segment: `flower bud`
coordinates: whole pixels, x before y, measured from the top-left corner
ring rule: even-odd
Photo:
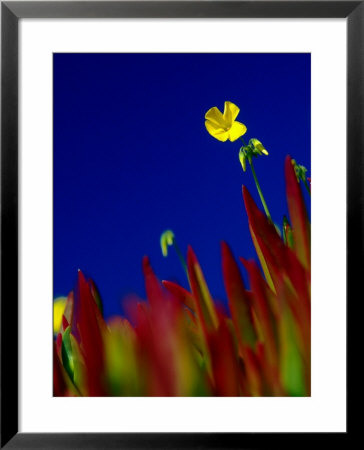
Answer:
[[[243,148],[241,148],[239,152],[239,159],[242,166],[244,173],[246,170],[246,154]]]
[[[268,152],[260,141],[254,138],[250,139],[249,143],[257,153],[261,155],[261,154],[268,155]]]
[[[173,245],[174,241],[174,235],[173,231],[169,230],[167,230],[163,232],[160,238],[160,242],[162,253],[164,257],[167,257],[168,253],[168,246],[169,246]]]

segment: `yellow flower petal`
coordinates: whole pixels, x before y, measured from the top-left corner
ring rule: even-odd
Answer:
[[[53,328],[54,334],[58,333],[61,327],[62,322],[62,318],[65,308],[67,298],[65,297],[59,297],[54,300],[53,309]]]
[[[205,124],[206,128],[210,135],[214,137],[220,141],[224,142],[228,139],[229,135],[229,131],[226,131],[225,129],[218,126],[209,121],[206,121]]]
[[[213,107],[207,111],[205,115],[205,119],[223,128],[227,126],[224,119],[223,115],[217,107]]]
[[[224,106],[224,112],[223,116],[225,121],[228,125],[230,128],[238,115],[240,111],[240,108],[231,102],[227,101],[225,101]]]
[[[243,124],[239,122],[235,121],[230,129],[228,133],[229,137],[229,140],[232,142],[236,140],[247,132],[247,127]]]

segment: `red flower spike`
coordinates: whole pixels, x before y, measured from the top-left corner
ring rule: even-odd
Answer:
[[[246,187],[243,185],[243,197],[251,231],[254,235],[253,237],[254,245],[258,244],[257,253],[261,252],[267,265],[275,286],[276,283],[276,275],[281,272],[281,270],[285,268],[286,260],[286,247],[280,238],[274,226],[258,208]]]
[[[149,317],[149,338],[148,335],[148,329],[144,330],[146,339],[142,341],[142,345],[146,345],[147,353],[147,359],[150,371],[148,375],[150,388],[150,395],[157,396],[172,396],[176,395],[179,375],[177,369],[176,363],[178,356],[175,350],[178,331],[176,325],[179,315],[182,311],[180,303],[175,301],[173,297],[163,289],[153,270],[147,257],[143,257],[143,266],[147,296],[151,306]]]
[[[61,397],[66,395],[67,387],[64,379],[63,370],[61,363],[58,356],[58,350],[56,350],[56,343],[53,346],[53,397]],[[60,333],[57,337],[57,342],[59,336],[62,344],[62,337]]]
[[[138,302],[136,310],[135,319],[136,323],[135,330],[141,342],[143,341],[147,341],[150,334],[150,330],[149,315],[148,305],[144,302]]]
[[[63,314],[62,319],[62,330],[64,331],[68,328],[69,324],[65,316]]]
[[[291,158],[287,155],[285,162],[285,168],[286,188],[287,200],[290,218],[294,232],[296,253],[300,261],[306,269],[310,269],[310,228],[302,193],[298,182],[295,173]]]
[[[282,274],[286,275],[295,291],[300,302],[302,302],[308,310],[310,303],[310,297],[309,288],[310,276],[309,272],[304,269],[293,250],[287,247],[283,242],[277,233],[274,227],[267,219],[263,213],[259,210],[247,189],[243,186],[243,195],[249,221],[250,228],[254,236],[254,244],[258,253],[261,252],[268,268],[274,284],[273,290],[276,294],[276,289],[281,280]]]
[[[188,275],[190,284],[195,301],[196,309],[196,320],[201,340],[201,346],[202,358],[204,359],[209,377],[212,378],[212,372],[211,361],[208,342],[208,338],[209,332],[217,329],[218,325],[218,318],[216,310],[201,269],[195,254],[189,245],[187,253],[187,259]]]
[[[254,348],[256,339],[256,334],[253,323],[251,311],[251,307],[248,296],[245,289],[239,268],[228,245],[224,242],[221,243],[223,277],[228,300],[235,331],[238,337],[240,346],[247,345]]]
[[[150,304],[152,308],[158,311],[163,309],[164,302],[166,295],[162,288],[161,284],[155,275],[150,264],[149,258],[144,255],[142,264],[145,281],[145,285],[147,297]]]
[[[174,297],[193,312],[195,312],[196,308],[195,300],[192,294],[184,288],[177,284],[169,281],[163,280],[162,283],[163,285],[172,295]]]
[[[255,262],[241,259],[249,274],[250,283],[253,294],[253,306],[260,324],[264,340],[264,345],[267,350],[267,357],[269,358],[269,362],[272,367],[278,367],[278,362],[276,332],[274,328],[275,319],[274,317],[267,298],[267,290],[269,289],[258,268]]]
[[[307,309],[305,304],[298,299],[296,295],[292,290],[292,288],[282,278],[278,291],[279,297],[283,303],[280,314],[285,314],[286,308],[288,308],[292,314],[296,326],[295,327],[298,334],[297,338],[297,342],[299,346],[299,350],[305,362],[306,366],[309,370],[311,362],[311,314],[310,308]]]
[[[263,392],[262,369],[259,363],[259,361],[254,351],[249,347],[244,347],[244,358],[243,360],[246,374],[247,382],[247,387],[251,396],[262,396]]]
[[[220,396],[239,396],[239,381],[237,360],[237,356],[235,352],[231,335],[223,317],[220,315],[219,322],[219,326],[217,330],[212,330],[209,335],[208,341],[210,350],[213,376],[215,386],[214,387],[215,395]]]
[[[187,253],[187,263],[189,279],[197,309],[197,313],[200,319],[203,329],[210,330],[218,327],[218,319],[215,306],[205,280],[200,266],[195,254],[189,245]]]
[[[60,332],[63,334],[63,333],[68,326],[68,325],[72,324],[73,320],[74,310],[74,295],[72,291],[71,291],[68,296],[66,302],[62,320]],[[67,327],[62,324],[66,324],[67,322]],[[66,322],[63,321],[66,320]]]
[[[100,294],[93,280],[89,279],[88,282],[88,283],[90,287],[91,293],[100,311],[102,317],[103,315],[103,307]]]
[[[55,347],[58,356],[61,362],[62,360],[62,334],[60,333],[59,332],[56,338]]]
[[[103,384],[104,372],[104,355],[102,331],[100,327],[103,321],[101,317],[100,312],[92,295],[90,287],[79,269],[77,287],[75,291],[75,300],[78,305],[79,314],[78,321],[76,325],[79,331],[80,341],[80,346],[83,353],[86,369],[87,385],[89,396],[102,396],[106,394]]]
[[[262,268],[266,279],[269,285],[273,292],[275,292],[275,288],[270,271],[268,267],[268,265],[264,255],[251,224],[249,222],[249,229],[252,239],[255,248]]]

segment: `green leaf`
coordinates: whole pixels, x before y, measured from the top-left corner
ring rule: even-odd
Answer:
[[[69,326],[64,332],[62,338],[62,362],[64,367],[72,382],[74,381],[74,364],[72,351],[72,347],[71,343],[70,336],[71,327]]]

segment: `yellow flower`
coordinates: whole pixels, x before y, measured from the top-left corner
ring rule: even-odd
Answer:
[[[59,297],[54,300],[53,307],[53,328],[54,334],[58,333],[61,327],[62,322],[62,318],[65,308],[67,298],[65,297]]]
[[[214,137],[220,141],[224,142],[228,139],[233,142],[246,133],[247,127],[243,124],[235,120],[239,113],[240,109],[234,104],[225,100],[223,115],[217,107],[210,108],[205,115],[206,120],[205,125],[208,132]]]

